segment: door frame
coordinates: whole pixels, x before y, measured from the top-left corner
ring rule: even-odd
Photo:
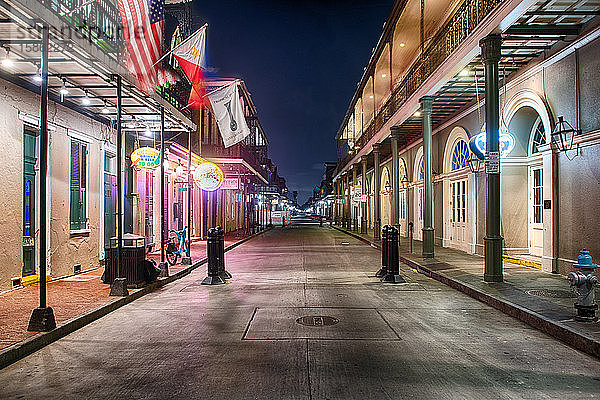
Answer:
[[[99,259],[101,260],[105,259],[104,243],[105,237],[105,228],[104,219],[105,215],[104,196],[104,179],[105,169],[106,155],[109,155],[111,157],[117,157],[117,152],[116,145],[107,142],[103,143],[101,148],[102,160],[99,164],[99,175],[101,176],[102,188],[102,194],[103,192],[102,200],[100,203],[100,214],[102,217],[102,223],[100,224],[99,247]]]

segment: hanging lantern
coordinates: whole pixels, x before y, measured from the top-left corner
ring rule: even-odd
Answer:
[[[216,164],[208,162],[204,162],[197,167],[194,172],[194,182],[202,189],[208,191],[213,191],[218,189],[223,184],[224,176],[223,172]]]
[[[574,136],[580,133],[578,129],[577,131],[569,122],[565,121],[563,116],[558,117],[558,122],[555,127],[551,134],[551,140],[552,144],[556,147],[558,151],[567,151],[572,148]]]
[[[177,176],[179,177],[183,176],[184,172],[184,167],[181,165],[179,165],[176,169],[175,171]]]

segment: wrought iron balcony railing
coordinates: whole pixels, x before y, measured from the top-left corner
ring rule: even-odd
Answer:
[[[121,19],[116,4],[108,0],[96,0],[92,1],[78,0],[37,0],[68,25],[65,27],[53,27],[61,30],[62,34],[73,35],[80,35],[86,38],[92,43],[108,54],[114,54],[117,59],[123,47]]]
[[[200,156],[208,158],[212,157],[217,158],[240,158],[247,162],[249,165],[266,179],[269,177],[266,171],[261,165],[259,154],[247,148],[243,143],[239,143],[226,149],[223,145],[209,144],[202,143]]]
[[[452,53],[475,29],[492,10],[502,2],[502,0],[465,0],[448,21],[431,40],[429,45],[419,57],[392,92],[390,97],[377,112],[375,116],[364,130],[362,135],[355,140],[355,148],[363,148],[393,115],[424,82]],[[345,166],[352,158],[352,153],[347,153],[338,165]]]

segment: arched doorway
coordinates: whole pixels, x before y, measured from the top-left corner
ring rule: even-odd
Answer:
[[[454,127],[451,132],[446,142],[444,153],[444,188],[443,192],[444,198],[444,223],[443,242],[444,246],[458,249],[467,252],[471,250],[472,232],[472,226],[469,222],[473,219],[470,203],[472,196],[471,183],[472,179],[467,161],[469,153],[467,132],[461,127]]]
[[[421,146],[416,155],[413,171],[414,213],[414,238],[417,240],[422,240],[422,235],[424,212],[424,184],[423,148]]]
[[[542,257],[544,248],[544,192],[551,193],[551,183],[544,180],[543,158],[539,148],[549,142],[549,135],[551,131],[549,114],[542,99],[534,92],[530,90],[525,90],[515,94],[502,114],[509,134],[513,135],[515,142],[514,150],[502,160],[501,186],[502,232],[505,239],[505,249],[514,254],[522,253]]]
[[[400,185],[398,193],[398,203],[399,209],[398,213],[399,223],[399,232],[401,236],[406,236],[408,231],[407,228],[407,185],[409,181],[408,177],[407,172],[406,164],[404,158],[399,158],[399,175]]]
[[[382,168],[380,189],[380,201],[381,223],[382,227],[391,223],[391,179],[389,171],[387,167]]]

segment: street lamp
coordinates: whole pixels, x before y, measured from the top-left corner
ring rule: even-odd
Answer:
[[[558,151],[565,151],[571,150],[573,143],[574,136],[580,134],[581,132],[573,127],[569,122],[565,121],[563,116],[558,117],[558,122],[555,127],[551,134],[551,140],[552,144],[556,147]]]
[[[471,152],[471,153],[467,160],[467,163],[472,173],[478,173],[483,172],[484,166],[484,160],[482,160],[476,156],[476,155]]]

